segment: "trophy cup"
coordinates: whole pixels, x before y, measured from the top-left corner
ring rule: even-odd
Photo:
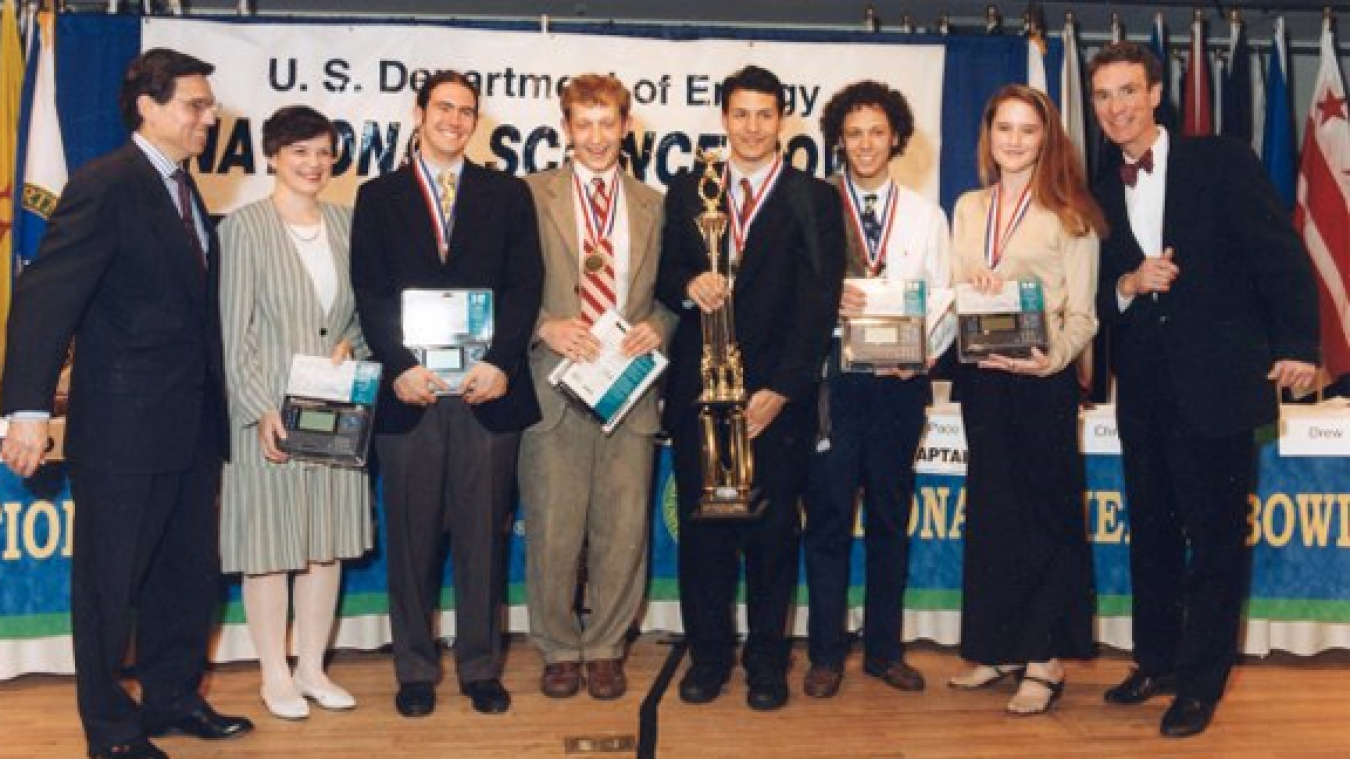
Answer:
[[[729,289],[726,300],[716,311],[701,314],[703,349],[700,367],[703,391],[697,401],[702,439],[702,494],[698,508],[692,516],[696,519],[746,519],[758,517],[764,506],[754,482],[754,462],[745,412],[747,400],[740,351],[735,338],[733,301]],[[726,181],[716,167],[717,155],[710,151],[700,151],[698,158],[705,166],[697,189],[705,209],[695,217],[710,263],[710,270],[724,276],[730,284],[734,275],[733,263],[722,264],[722,241],[728,225],[728,216],[722,209]]]

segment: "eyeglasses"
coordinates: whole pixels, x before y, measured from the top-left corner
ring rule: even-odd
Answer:
[[[198,98],[190,99],[174,98],[175,101],[183,104],[195,115],[199,117],[205,115],[208,111],[218,115],[222,105],[216,100],[208,98]]]

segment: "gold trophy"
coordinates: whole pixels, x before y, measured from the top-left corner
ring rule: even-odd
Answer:
[[[754,482],[754,462],[745,412],[747,399],[740,351],[735,338],[733,302],[729,288],[726,300],[718,310],[701,314],[703,350],[700,366],[703,390],[697,402],[702,440],[702,497],[693,517],[697,519],[745,519],[759,517],[764,505]],[[697,189],[705,209],[695,217],[709,258],[710,271],[721,274],[730,284],[734,279],[734,263],[722,263],[722,241],[728,225],[728,216],[722,209],[726,181],[716,167],[718,157],[714,151],[699,151],[698,159],[705,167]]]

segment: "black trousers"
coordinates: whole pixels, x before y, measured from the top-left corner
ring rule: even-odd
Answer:
[[[1152,675],[1176,673],[1179,695],[1215,702],[1222,696],[1237,650],[1242,608],[1250,582],[1250,552],[1246,544],[1248,502],[1255,471],[1253,431],[1210,437],[1183,430],[1172,389],[1160,370],[1144,403],[1122,411],[1118,422],[1122,446],[1127,505],[1131,534],[1133,657],[1142,671]]]
[[[506,571],[505,553],[520,434],[490,432],[477,421],[470,407],[457,397],[444,397],[426,411],[417,425],[407,433],[377,435],[387,534],[390,618],[396,674],[399,684],[433,684],[440,679],[439,653],[432,621],[440,601],[446,532],[449,536],[455,595],[455,660],[460,683],[492,679],[500,676],[502,607]]]
[[[812,423],[802,405],[789,403],[752,445],[758,485],[767,504],[760,519],[750,521],[692,520],[702,489],[700,433],[696,412],[685,415],[670,427],[678,498],[680,607],[693,663],[729,669],[735,662],[736,630],[734,611],[742,557],[744,561],[748,631],[742,662],[750,674],[781,672],[788,666],[790,645],[787,635],[789,611],[798,577],[800,521],[799,500],[804,483]]]
[[[837,374],[828,381],[828,445],[817,446],[810,460],[810,477],[805,499],[804,553],[809,595],[809,655],[813,664],[841,666],[850,648],[845,624],[859,487],[863,492],[865,548],[864,654],[870,660],[887,663],[904,659],[902,634],[903,602],[908,573],[908,530],[915,484],[913,461],[925,423],[925,407],[931,399],[931,383],[925,375],[908,380],[864,374]]]
[[[217,499],[221,462],[213,446],[199,443],[197,454],[187,471],[154,474],[111,472],[72,463],[69,476],[76,507],[71,583],[73,636],[78,708],[91,752],[143,736],[143,722],[162,722],[180,717],[204,703],[198,691],[206,661],[208,639],[221,598]],[[134,672],[142,687],[142,702],[139,706],[118,682],[134,627],[135,637]]]

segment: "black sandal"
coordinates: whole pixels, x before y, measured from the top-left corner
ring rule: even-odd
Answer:
[[[1065,685],[1065,680],[1054,681],[1028,674],[1023,674],[1021,680],[1023,684],[1030,682],[1045,688],[1049,695],[1042,706],[1038,709],[1027,711],[1016,711],[1011,708],[1011,702],[1006,710],[1008,714],[1015,716],[1031,716],[1043,714],[1049,711],[1062,696]]]

